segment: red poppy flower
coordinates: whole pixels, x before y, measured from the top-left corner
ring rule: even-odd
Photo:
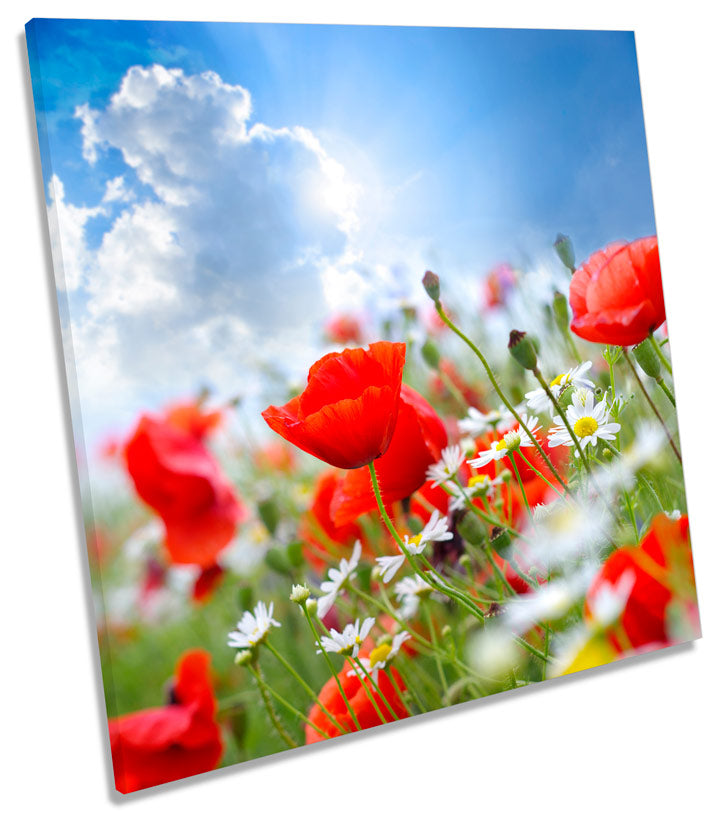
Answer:
[[[447,434],[441,420],[427,401],[418,392],[403,384],[400,395],[400,404],[397,423],[393,437],[385,454],[374,463],[384,502],[389,504],[408,497],[425,483],[427,468],[439,460],[441,451],[447,444]],[[344,525],[354,520],[361,514],[378,509],[368,467],[348,472],[339,482],[333,498],[330,510],[335,525]]]
[[[354,316],[347,314],[338,314],[330,319],[327,323],[325,328],[326,336],[331,342],[344,345],[351,344],[363,344],[363,334],[359,320]]]
[[[338,526],[333,520],[330,512],[332,500],[342,478],[342,474],[334,470],[328,470],[317,477],[312,505],[300,523],[298,534],[304,545],[303,553],[308,561],[320,571],[324,569],[327,560],[337,563],[338,557],[349,557],[355,541],[360,540],[362,544],[365,540],[361,527],[352,522]]]
[[[223,417],[221,410],[204,410],[202,404],[197,401],[188,401],[175,403],[166,408],[164,415],[166,422],[180,430],[192,435],[200,440],[204,440],[209,434],[219,426]]]
[[[595,253],[574,273],[570,287],[570,303],[574,316],[570,327],[577,335],[589,341],[622,346],[638,344],[665,321],[665,309],[661,278],[657,237],[652,236],[625,244],[617,243]]]
[[[669,625],[668,611],[671,605],[676,607],[676,612],[690,627],[690,631],[699,631],[694,575],[687,516],[674,522],[664,515],[658,515],[652,522],[650,530],[639,545],[623,547],[612,553],[591,584],[586,597],[586,614],[590,616],[601,590],[607,586],[616,587],[628,571],[634,581],[619,622],[620,629],[611,630],[610,638],[618,652],[626,650],[628,641],[634,649],[651,644],[668,645],[675,640]]]
[[[516,275],[513,269],[506,263],[501,263],[490,272],[484,282],[484,290],[483,297],[486,308],[494,308],[505,304],[508,296],[515,286],[517,281]]]
[[[362,729],[373,727],[383,724],[371,701],[357,676],[348,674],[352,667],[347,662],[338,676],[341,685]],[[319,692],[318,699],[339,724],[348,731],[356,731],[357,729],[345,703],[336,680],[332,676]],[[378,674],[378,685],[399,720],[410,716],[388,675],[383,669]],[[342,733],[316,703],[309,712],[309,720],[324,731],[331,738],[338,736]],[[366,683],[370,691],[375,693],[375,702],[388,723],[395,719],[370,683]],[[326,738],[309,725],[305,724],[306,744],[319,741]],[[393,675],[396,684],[401,691],[405,689],[405,685],[400,674],[392,667],[389,672]]]
[[[216,706],[210,679],[210,655],[202,650],[192,650],[183,654],[178,662],[171,703],[164,706],[147,709],[109,720],[110,741],[116,789],[123,794],[209,771],[215,768],[221,759],[223,748],[220,730],[215,720]]]
[[[217,555],[234,537],[236,526],[245,516],[245,510],[236,497],[233,488],[221,471],[216,461],[196,434],[183,430],[161,418],[143,415],[125,447],[125,462],[138,494],[162,519],[166,530],[165,545],[170,558],[175,563],[208,566],[214,562]]]
[[[354,469],[368,464],[383,455],[390,444],[397,420],[402,373],[405,359],[405,344],[382,341],[369,345],[369,349],[346,349],[340,353],[330,353],[319,360],[310,368],[307,386],[302,394],[281,407],[271,406],[261,413],[269,426],[284,438],[306,452],[334,466],[345,469]]]
[[[197,603],[204,603],[209,599],[214,591],[221,582],[223,578],[225,571],[220,565],[214,563],[201,569],[193,584],[192,597],[193,601]]]

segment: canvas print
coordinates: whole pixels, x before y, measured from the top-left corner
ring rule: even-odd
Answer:
[[[38,19],[26,26],[32,82],[116,789],[125,794],[282,751],[359,732],[694,639],[700,634],[672,365],[633,34],[627,32],[69,20]]]

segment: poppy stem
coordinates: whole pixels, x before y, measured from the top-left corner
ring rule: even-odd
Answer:
[[[432,642],[434,646],[438,646],[437,636],[436,631],[428,604],[428,600],[424,600],[422,605],[428,626]],[[446,697],[448,696],[449,690],[440,654],[437,650],[434,657],[439,677]]]
[[[448,585],[437,575],[434,569],[430,572],[422,572],[413,557],[408,550],[388,515],[381,493],[377,478],[374,462],[370,462],[368,465],[378,508],[385,524],[396,543],[410,564],[417,573],[425,577],[426,581],[437,591],[453,599],[480,621],[484,623],[484,614],[470,599],[465,597],[462,593]]]
[[[646,389],[636,369],[633,364],[630,356],[625,348],[623,348],[623,354],[628,365],[637,383],[647,402],[660,423],[671,447],[680,464],[682,465],[682,457],[667,427],[661,414]]]
[[[374,696],[370,691],[363,679],[364,671],[357,660],[353,660],[352,656],[348,654],[347,660],[351,667],[354,671],[365,693],[372,705],[382,724],[387,724],[388,721],[382,712]]]
[[[361,730],[361,726],[355,713],[340,682],[338,675],[333,664],[322,643],[319,635],[305,604],[302,602],[301,607],[313,634],[316,642],[330,669],[349,713],[352,718],[357,730]]]
[[[347,733],[346,729],[341,725],[325,707],[321,702],[312,688],[291,665],[282,655],[279,651],[266,640],[265,645],[271,652],[282,664],[291,675],[296,679],[333,724],[343,733]]]
[[[670,402],[672,403],[673,407],[676,407],[676,401],[674,396],[672,392],[668,387],[666,383],[662,377],[658,376],[656,380],[658,384],[663,391]]]
[[[255,678],[263,701],[271,721],[278,733],[290,748],[294,748],[298,746],[297,742],[292,738],[282,724],[279,717],[276,713],[269,695],[269,687],[265,681],[260,668],[259,664],[256,660],[248,666],[251,672]]]
[[[518,484],[520,488],[523,499],[529,518],[531,524],[534,529],[533,513],[528,501],[523,482],[519,473],[515,459],[514,451],[509,453],[510,461]]]
[[[482,363],[489,379],[499,398],[516,420],[532,442],[555,477],[563,488],[569,492],[569,488],[557,471],[547,454],[511,403],[502,391],[496,378],[487,360],[479,349],[451,320],[445,312],[439,300],[434,301],[436,311],[443,322],[459,337],[468,345]]]
[[[668,373],[672,375],[672,368],[671,364],[669,360],[664,354],[660,345],[652,332],[651,332],[648,337],[658,357],[668,372]]]

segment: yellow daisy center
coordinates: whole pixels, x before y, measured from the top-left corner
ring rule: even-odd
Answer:
[[[598,430],[598,422],[592,417],[586,416],[581,418],[575,423],[573,428],[576,435],[581,438],[593,435]]]
[[[473,488],[479,484],[483,484],[489,481],[489,479],[487,475],[482,474],[473,476],[469,479],[468,484],[469,488]]]
[[[502,450],[507,449],[508,444],[507,443],[505,439],[504,439],[497,443],[496,450]]]
[[[421,540],[422,534],[418,534],[413,537],[409,539],[409,544],[412,544],[416,546],[419,546]]]
[[[567,373],[563,374],[561,374],[551,381],[549,386],[553,387],[554,386],[561,386],[562,380],[567,377]]]
[[[378,646],[371,651],[369,657],[371,666],[374,666],[381,662],[385,662],[393,647],[389,644],[384,644],[379,646]]]

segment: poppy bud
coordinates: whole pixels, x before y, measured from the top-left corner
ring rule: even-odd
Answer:
[[[421,347],[421,354],[426,364],[432,369],[438,370],[440,363],[440,354],[438,349],[432,340],[428,339]]]
[[[486,542],[486,533],[485,528],[475,514],[466,513],[457,524],[457,530],[459,535],[466,541],[474,545],[480,546]]]
[[[567,297],[559,291],[554,292],[552,305],[553,311],[558,328],[563,332],[567,330],[570,319]]]
[[[266,552],[265,557],[265,562],[268,567],[281,574],[290,574],[292,569],[286,556],[278,547],[273,547]]]
[[[303,549],[303,541],[292,541],[287,545],[286,550],[287,557],[290,563],[294,567],[298,567],[302,566],[304,562]]]
[[[531,371],[535,370],[537,366],[537,355],[535,347],[532,341],[524,331],[512,330],[510,334],[508,346],[510,353],[517,362],[524,368]]]
[[[503,552],[507,551],[511,544],[511,537],[507,530],[498,527],[494,527],[491,533],[490,545],[493,550],[502,556]]]
[[[266,498],[259,501],[257,507],[258,513],[264,525],[271,534],[275,534],[279,520],[279,511],[276,504],[272,498]]]
[[[634,357],[639,365],[647,375],[656,380],[661,376],[661,367],[659,359],[648,338],[647,338],[633,348]]]
[[[428,269],[423,276],[422,283],[426,292],[431,299],[436,302],[439,300],[440,294],[440,288],[439,277]]]
[[[575,255],[573,246],[569,237],[563,234],[559,233],[554,243],[554,248],[558,257],[565,266],[574,273],[575,267]]]

